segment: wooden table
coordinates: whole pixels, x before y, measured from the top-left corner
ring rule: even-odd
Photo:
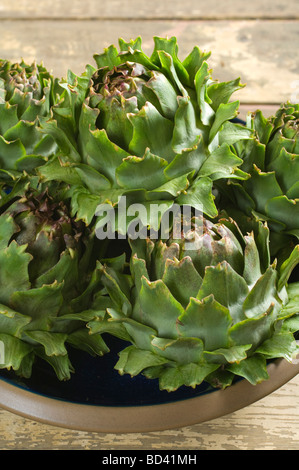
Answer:
[[[13,414],[0,409],[0,450],[24,449],[29,450],[139,450],[199,450],[299,450],[299,376],[297,376],[274,393],[243,409],[225,416],[208,422],[182,428],[156,432],[120,434],[87,432],[70,430],[39,423]]]
[[[228,0],[224,2],[196,0],[149,1],[145,0],[71,0],[45,0],[38,2],[31,0],[0,0],[0,57],[14,61],[24,60],[41,62],[58,77],[65,76],[68,69],[80,74],[87,63],[93,63],[93,55],[122,37],[127,40],[142,35],[144,52],[151,52],[153,45],[152,36],[177,36],[179,45],[179,56],[185,57],[195,45],[212,53],[209,63],[213,71],[213,77],[222,80],[229,80],[239,77],[247,86],[233,96],[240,99],[240,114],[243,118],[247,112],[260,108],[269,116],[284,100],[299,101],[299,0],[280,1],[274,0],[243,2],[235,0]],[[299,450],[299,375],[274,393],[243,409],[212,421],[188,427],[159,432],[128,434],[109,434],[75,431],[38,423],[0,409],[0,449],[59,449],[103,449],[107,450],[132,449],[175,449],[278,450]]]

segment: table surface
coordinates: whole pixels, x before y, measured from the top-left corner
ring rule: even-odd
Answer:
[[[240,117],[245,117],[247,112],[262,109],[266,115],[272,114],[283,101],[299,101],[299,2],[295,0],[284,2],[273,0],[244,2],[229,0],[225,2],[196,0],[149,1],[143,0],[71,0],[45,0],[38,2],[31,0],[0,0],[0,57],[11,61],[42,62],[57,77],[64,77],[69,69],[80,74],[88,63],[94,64],[93,55],[122,37],[126,40],[142,35],[144,51],[150,53],[153,46],[153,36],[177,36],[179,46],[179,56],[184,58],[196,44],[203,50],[212,52],[209,64],[213,71],[213,77],[223,81],[239,77],[246,86],[233,96],[240,101]],[[70,430],[36,422],[0,409],[0,450],[16,449],[55,450],[69,449],[78,450],[100,449],[109,450],[159,449],[238,450],[299,450],[299,375],[270,395],[238,411],[208,422],[183,428],[157,432],[128,434],[95,433]]]

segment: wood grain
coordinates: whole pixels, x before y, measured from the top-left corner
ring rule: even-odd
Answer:
[[[196,44],[203,50],[212,52],[209,62],[214,79],[227,81],[240,77],[246,87],[233,95],[243,103],[279,104],[299,95],[299,48],[298,21],[276,21],[274,29],[272,21],[191,21],[153,21],[149,22],[135,21],[50,21],[40,20],[37,27],[36,22],[1,20],[0,57],[14,61],[22,59],[28,62],[35,60],[42,62],[58,77],[65,76],[69,69],[78,74],[82,73],[87,63],[94,64],[93,54],[102,52],[104,47],[117,43],[119,37],[129,40],[142,34],[144,51],[150,55],[153,48],[152,36],[178,36],[179,56],[183,59]]]
[[[144,0],[100,0],[75,0],[71,2],[58,0],[44,0],[38,3],[31,0],[2,0],[0,7],[0,17],[17,19],[24,18],[30,19],[47,18],[75,18],[82,19],[91,18],[112,19],[123,18],[146,19],[146,20],[171,18],[196,20],[201,19],[222,19],[233,18],[237,19],[252,18],[266,18],[295,19],[299,17],[299,5],[297,0],[289,0],[285,3],[278,0],[270,0],[243,2],[239,0],[227,0],[223,3],[216,0],[195,0],[170,0],[163,1],[157,0],[148,1]]]
[[[270,395],[243,409],[220,418],[193,426],[159,432],[122,434],[102,433],[94,433],[70,430],[39,423],[13,414],[7,411],[0,410],[0,450],[22,449],[35,450],[135,450],[139,449],[172,450],[266,450],[299,450],[299,375]]]

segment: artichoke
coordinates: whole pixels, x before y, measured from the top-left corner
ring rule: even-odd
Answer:
[[[50,117],[50,110],[55,102],[55,95],[60,87],[44,66],[35,64],[28,65],[23,61],[19,63],[12,63],[6,60],[0,60],[0,180],[7,181],[13,180],[24,171],[31,171],[45,162],[49,156],[53,155],[57,149],[57,145],[52,137],[39,132],[39,117]]]
[[[32,181],[21,196],[13,197],[2,210],[0,217],[0,340],[5,349],[4,363],[0,365],[1,369],[12,369],[19,375],[27,378],[31,376],[33,366],[37,358],[50,364],[60,380],[69,379],[73,369],[69,356],[68,346],[72,346],[93,355],[101,355],[109,351],[101,335],[90,336],[85,322],[96,317],[96,311],[92,308],[100,287],[100,266],[97,259],[101,256],[101,247],[90,226],[87,230],[82,222],[76,222],[70,217],[68,203],[63,194],[65,190],[56,185],[46,188],[34,187]]]
[[[230,147],[238,141],[251,138],[252,131],[232,121],[238,114],[239,101],[229,102],[232,93],[244,86],[239,79],[220,83],[212,79],[207,60],[210,54],[203,52],[196,46],[182,62],[178,57],[178,45],[175,37],[168,39],[154,37],[155,48],[149,58],[143,51],[140,37],[129,42],[119,39],[119,50],[112,45],[99,54],[94,55],[97,66],[87,66],[85,71],[79,78],[70,72],[67,79],[59,83],[64,92],[59,103],[52,108],[53,119],[42,121],[42,128],[56,139],[64,156],[52,160],[39,171],[46,182],[55,179],[72,183],[72,195],[73,213],[88,223],[93,217],[98,206],[103,203],[116,207],[121,197],[126,196],[128,204],[132,202],[142,202],[147,209],[153,203],[164,203],[162,210],[166,211],[175,203],[197,207],[210,217],[217,215],[213,192],[213,182],[223,178],[248,178],[247,174],[239,169],[242,161]],[[141,221],[145,227],[151,225],[148,211]]]
[[[299,126],[299,105],[287,102],[280,107],[274,116],[266,119],[260,110],[249,116],[247,125],[254,130],[256,138],[250,141],[236,144],[237,153],[244,162],[241,168],[252,176],[242,183],[233,181],[227,186],[232,204],[246,214],[267,222],[271,232],[271,255],[276,256],[281,250],[290,251],[299,239]]]
[[[115,367],[122,374],[136,375],[141,373],[151,379],[158,379],[160,389],[173,391],[182,386],[193,387],[205,381],[213,387],[227,388],[238,377],[243,377],[254,385],[268,378],[267,364],[270,359],[283,357],[290,362],[299,351],[294,335],[299,326],[298,304],[299,294],[299,283],[289,283],[289,278],[293,269],[299,261],[299,244],[279,269],[270,260],[268,227],[260,222],[255,222],[253,231],[244,235],[236,223],[230,218],[225,218],[213,223],[202,217],[197,217],[188,235],[177,239],[171,238],[167,241],[146,239],[131,240],[132,254],[130,262],[133,287],[127,281],[127,272],[122,275],[103,265],[103,281],[113,302],[106,315],[88,324],[92,333],[109,332],[129,342],[119,354],[119,359]]]

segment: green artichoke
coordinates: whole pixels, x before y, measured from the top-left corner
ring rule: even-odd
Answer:
[[[241,168],[252,176],[245,181],[241,182],[232,181],[228,187],[231,200],[235,208],[239,208],[244,213],[267,222],[271,233],[271,252],[275,257],[280,250],[291,250],[299,239],[299,105],[287,102],[280,107],[274,116],[266,119],[260,110],[249,116],[247,125],[255,131],[256,139],[247,142],[243,141],[236,144],[237,154],[244,162]]]
[[[198,216],[188,236],[183,238],[155,241],[148,239],[132,240],[131,273],[134,287],[127,282],[127,273],[122,276],[103,264],[104,282],[114,305],[107,309],[107,315],[89,323],[90,330],[96,334],[106,331],[130,342],[119,354],[119,360],[114,367],[122,374],[136,375],[141,373],[150,378],[159,379],[159,387],[172,392],[182,386],[194,387],[204,381],[215,387],[228,387],[238,375],[255,384],[268,379],[267,360],[283,357],[290,362],[299,351],[294,335],[299,326],[298,304],[299,294],[299,283],[289,283],[290,274],[299,261],[299,244],[279,270],[275,262],[270,264],[269,231],[266,225],[259,223],[254,224],[254,231],[244,236],[233,219],[221,219],[216,224]]]
[[[58,147],[53,138],[38,131],[39,117],[50,117],[50,110],[55,102],[55,93],[60,87],[44,66],[33,64],[29,66],[23,61],[19,63],[12,63],[6,60],[0,60],[0,179],[4,181],[14,179],[24,171],[31,171],[45,162],[49,156],[54,155]]]
[[[7,203],[0,216],[0,340],[5,349],[4,362],[0,365],[1,369],[13,369],[19,376],[30,377],[36,358],[47,361],[53,368],[59,380],[68,380],[73,369],[69,356],[68,346],[76,347],[93,355],[101,355],[109,351],[101,335],[90,336],[85,324],[98,315],[93,307],[97,292],[101,291],[100,282],[101,271],[98,259],[101,255],[101,247],[91,228],[86,228],[82,222],[76,222],[70,217],[68,204],[63,195],[64,189],[55,186],[36,190],[31,183],[23,194]]]
[[[140,37],[129,42],[119,39],[119,51],[113,44],[101,53],[94,56],[97,67],[88,66],[81,76],[77,77],[70,72],[67,79],[59,83],[65,90],[59,103],[53,107],[53,119],[41,122],[44,131],[54,136],[65,156],[51,161],[39,171],[45,181],[56,179],[73,183],[73,212],[88,224],[100,203],[108,203],[115,208],[121,196],[126,196],[129,202],[142,202],[146,208],[153,203],[164,203],[164,212],[175,203],[197,207],[210,217],[217,215],[213,192],[213,181],[225,178],[247,179],[247,174],[239,169],[242,160],[231,150],[231,145],[242,139],[251,139],[251,130],[231,121],[238,115],[239,101],[229,102],[232,93],[243,87],[239,79],[220,83],[212,79],[207,60],[210,54],[202,52],[197,46],[182,62],[178,57],[178,48],[176,38],[154,38],[155,47],[150,58],[143,51]],[[148,213],[142,221],[144,226],[151,225]]]

